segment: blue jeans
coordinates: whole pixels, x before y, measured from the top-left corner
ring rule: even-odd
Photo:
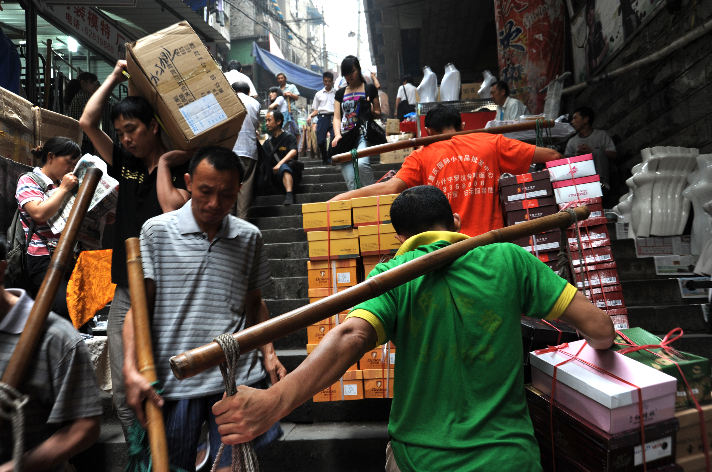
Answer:
[[[362,188],[374,183],[374,179],[369,156],[358,160],[359,175]],[[354,171],[352,161],[341,163],[341,171],[347,186],[348,190],[354,190]],[[359,150],[368,147],[369,145],[364,136],[360,134],[357,149]]]

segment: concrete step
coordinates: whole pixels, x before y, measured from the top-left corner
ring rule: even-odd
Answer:
[[[339,165],[333,166],[325,166],[318,163],[321,165],[306,165],[302,176],[313,175],[323,175],[334,174],[341,175],[341,169]],[[381,176],[390,170],[399,170],[402,164],[373,164],[372,160],[372,171],[374,172],[374,176],[379,175]]]
[[[301,183],[305,184],[330,183],[343,182],[343,176],[339,173],[330,173],[328,174],[317,174],[303,175]]]
[[[637,259],[637,253],[636,255],[635,245],[632,239],[625,239],[621,240],[611,240],[611,246],[614,260],[631,259]]]
[[[300,213],[295,215],[275,216],[255,216],[248,219],[248,221],[258,227],[262,231],[272,229],[284,229],[303,228],[302,215]]]
[[[265,245],[265,248],[268,259],[302,259],[306,261],[308,258],[308,242],[294,242],[292,243],[277,243]]]
[[[293,277],[273,278],[273,283],[267,287],[261,290],[262,297],[276,299],[308,298],[308,280],[306,276],[300,277]]]
[[[663,279],[670,278],[670,275],[656,275],[654,260],[653,258],[625,258],[617,259],[614,254],[614,259],[616,263],[619,276],[621,281],[632,280]]]
[[[696,304],[690,304],[686,305],[661,305],[628,307],[628,319],[630,326],[636,327],[640,327],[652,333],[665,334],[669,333],[673,329],[679,327],[687,334],[706,334],[707,328],[707,324],[704,318],[702,309],[704,305]]]
[[[268,263],[270,270],[272,277],[292,277],[307,276],[307,264],[305,259],[283,259],[281,260],[268,260]]]
[[[667,279],[645,280],[634,280],[622,281],[623,295],[627,307],[656,305],[699,304],[701,299],[682,299],[677,279]]]
[[[252,206],[249,211],[249,218],[258,217],[297,216],[301,219],[302,212],[301,203],[297,203],[289,206],[278,205],[258,206]],[[301,227],[302,223],[300,221],[299,225],[293,227]],[[297,194],[297,202],[299,202],[299,197]]]
[[[302,193],[298,187],[295,197],[295,202],[300,205],[306,203],[318,203],[327,201],[346,191],[335,191],[319,193]],[[281,194],[277,195],[254,196],[252,204],[253,206],[262,207],[274,205],[283,205],[285,198],[285,194]]]
[[[388,440],[387,423],[378,422],[376,423],[359,423],[351,424],[335,423],[308,425],[283,424],[284,435],[258,454],[261,471],[320,472],[374,472],[383,470],[385,463],[385,450]]]
[[[271,299],[263,297],[272,318],[273,317],[278,316],[309,304],[309,298],[289,299]]]
[[[262,230],[263,241],[265,244],[298,242],[307,242],[307,233],[301,228],[289,228],[287,229],[282,229]]]

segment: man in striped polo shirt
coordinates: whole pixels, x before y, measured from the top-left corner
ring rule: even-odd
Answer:
[[[99,437],[101,408],[99,390],[88,350],[81,336],[69,321],[50,313],[24,378],[17,388],[22,395],[27,395],[29,401],[24,408],[25,421],[24,430],[24,470],[63,471],[65,461],[92,445]],[[5,372],[26,324],[34,302],[23,289],[4,289],[4,279],[7,266],[5,242],[0,240],[0,374]],[[13,471],[12,457],[14,440],[11,421],[5,420],[0,432],[0,472]]]
[[[158,378],[164,390],[162,399],[137,370],[133,330],[132,309],[127,314],[124,330],[125,361],[123,370],[128,402],[141,422],[146,423],[142,403],[147,398],[163,407],[171,465],[191,471],[195,466],[196,453],[202,423],[207,420],[210,427],[210,450],[213,458],[220,444],[220,436],[211,411],[212,405],[221,399],[225,389],[220,372],[216,369],[180,382],[171,373],[168,360],[171,356],[203,345],[222,333],[235,332],[269,319],[269,313],[259,291],[272,282],[261,234],[255,226],[229,214],[238,194],[244,173],[243,163],[231,150],[215,146],[201,148],[193,157],[185,181],[192,198],[182,208],[150,219],[143,225],[141,232],[141,249],[149,308],[153,310],[152,323],[152,341]],[[267,388],[267,373],[272,383],[276,383],[287,374],[270,343],[262,348],[263,364],[254,351],[241,356],[236,378],[238,385],[250,385],[257,388]],[[257,450],[279,436],[279,423],[275,423],[265,434],[254,441]],[[229,466],[231,453],[226,451],[219,467]]]

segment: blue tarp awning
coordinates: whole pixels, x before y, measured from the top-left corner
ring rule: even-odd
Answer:
[[[322,76],[296,64],[280,58],[259,47],[253,41],[252,53],[258,65],[275,75],[281,72],[287,76],[288,82],[296,85],[301,88],[309,89],[315,92],[323,88],[323,83]]]

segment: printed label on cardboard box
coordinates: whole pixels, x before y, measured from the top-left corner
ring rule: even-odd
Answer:
[[[672,456],[673,446],[672,437],[669,436],[664,438],[648,442],[645,445],[645,461],[646,463],[666,457]],[[636,445],[634,452],[634,465],[637,466],[643,463],[642,445]]]
[[[357,396],[358,394],[358,390],[357,385],[353,384],[344,384],[343,387],[343,392],[344,396]]]
[[[635,239],[636,250],[638,257],[648,257],[666,255],[686,255],[691,254],[691,236],[673,236],[671,237],[639,237]]]
[[[694,255],[674,255],[672,256],[653,256],[656,270],[656,275],[670,275],[675,276],[690,275],[694,275],[694,269],[700,256]]]
[[[207,130],[227,120],[227,116],[213,94],[209,92],[207,95],[178,109],[195,135]]]
[[[337,283],[350,283],[351,281],[351,275],[348,271],[344,273],[337,273]]]

